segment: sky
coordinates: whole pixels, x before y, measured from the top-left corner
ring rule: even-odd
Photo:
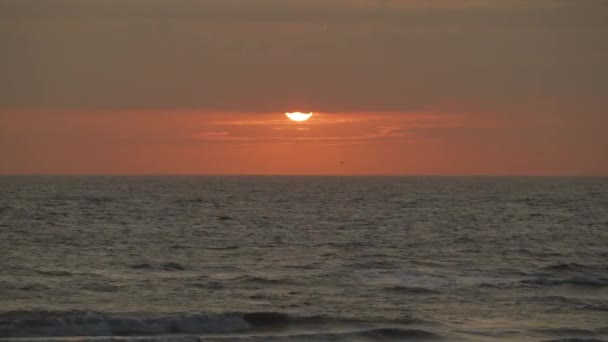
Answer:
[[[322,0],[144,0],[0,0],[0,174],[215,174],[560,175],[608,175],[608,1],[518,0]],[[295,111],[315,113],[307,122],[291,122],[283,113]]]

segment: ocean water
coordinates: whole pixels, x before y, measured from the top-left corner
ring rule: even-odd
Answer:
[[[155,341],[608,341],[608,178],[379,177],[0,177],[0,340]]]

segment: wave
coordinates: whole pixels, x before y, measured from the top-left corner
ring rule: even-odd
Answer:
[[[569,306],[580,307],[586,304],[585,302],[579,299],[575,298],[565,297],[567,296],[546,295],[548,296],[528,296],[518,297],[518,301],[524,301],[528,303],[543,304],[550,304],[562,306]]]
[[[56,202],[81,202],[94,204],[98,204],[114,202],[122,198],[110,196],[81,195],[75,196],[77,195],[53,195],[46,197],[41,197],[38,199]]]
[[[555,264],[551,264],[540,268],[541,271],[562,272],[577,272],[596,271],[603,272],[608,271],[608,267],[604,265],[586,265],[575,263],[557,263]]]
[[[578,271],[584,268],[584,266],[580,264],[574,263],[556,263],[558,264],[553,264],[542,267],[541,266],[541,270],[560,271]]]
[[[0,314],[0,337],[43,337],[94,336],[118,336],[151,335],[186,333],[222,333],[246,331],[253,327],[242,314],[221,314],[217,315],[197,314],[180,314],[163,316],[129,315],[118,315],[87,311],[70,311],[66,312],[44,311],[30,311],[28,312],[13,312]]]
[[[597,334],[594,331],[585,329],[569,328],[553,328],[549,329],[537,329],[534,331],[549,335],[564,336],[593,336]]]
[[[601,304],[587,304],[581,307],[583,309],[597,311],[608,311],[608,304],[603,304],[599,303]]]
[[[291,285],[295,284],[291,281],[283,279],[274,279],[265,277],[250,275],[243,275],[232,278],[226,279],[226,281],[239,283],[242,284],[267,285]]]
[[[138,270],[151,270],[174,271],[183,271],[187,269],[182,265],[178,263],[174,262],[166,262],[158,265],[155,265],[147,263],[143,263],[130,265],[130,268]]]
[[[322,316],[299,317],[277,312],[223,313],[219,314],[187,313],[166,315],[152,314],[118,314],[89,311],[15,311],[0,314],[0,338],[46,338],[89,337],[97,339],[101,337],[123,338],[149,336],[153,341],[155,336],[162,340],[169,336],[203,335],[212,340],[214,335],[220,334],[234,337],[241,336],[245,341],[256,336],[281,337],[280,340],[311,341],[319,340],[348,341],[358,339],[387,341],[398,340],[441,340],[441,336],[425,330],[400,327],[381,327],[356,321],[341,320]]]
[[[47,276],[60,277],[68,277],[73,275],[75,274],[69,271],[59,270],[37,270],[36,272],[41,275]]]
[[[395,286],[385,287],[384,289],[385,291],[397,293],[412,294],[435,294],[439,292],[435,290],[422,287],[405,286],[401,286],[397,285],[399,286]]]
[[[573,277],[569,278],[534,278],[521,280],[520,282],[525,285],[550,286],[555,286],[566,285],[586,287],[596,287],[596,288],[608,286],[608,278],[579,277]]]
[[[577,298],[562,296],[525,296],[521,297],[518,297],[518,301],[536,304],[546,305],[550,305],[563,308],[568,307],[577,310],[604,311],[608,311],[608,301],[596,299],[591,299]]]
[[[400,268],[396,263],[390,261],[373,259],[371,260],[356,262],[352,263],[346,266],[347,267],[355,269],[388,269],[390,270]]]
[[[361,340],[368,341],[434,341],[445,340],[442,336],[425,330],[417,329],[389,328],[373,328],[369,329],[355,331],[334,333],[314,334],[310,334],[290,335],[285,341],[357,341]]]
[[[233,245],[230,245],[226,246],[207,246],[203,247],[206,249],[215,250],[230,250],[239,249],[240,247],[241,246]]]
[[[546,342],[605,342],[605,340],[597,338],[599,335],[603,335],[605,329],[603,328],[592,330],[573,328],[554,328],[550,329],[538,329],[534,331],[547,335],[551,335],[558,336],[558,338],[545,341]]]
[[[543,341],[544,342],[606,342],[606,340],[594,338],[560,338],[558,339],[554,339]]]

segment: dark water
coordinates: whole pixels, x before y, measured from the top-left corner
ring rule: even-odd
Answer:
[[[81,336],[78,340],[265,341],[388,341],[431,340],[589,341],[608,340],[608,178],[270,177],[1,177],[0,182],[0,337],[45,340]]]

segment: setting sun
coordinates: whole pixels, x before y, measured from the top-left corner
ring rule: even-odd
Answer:
[[[295,121],[305,121],[311,118],[313,114],[312,112],[308,113],[294,112],[288,113],[290,112],[286,112],[285,114],[290,120]]]

